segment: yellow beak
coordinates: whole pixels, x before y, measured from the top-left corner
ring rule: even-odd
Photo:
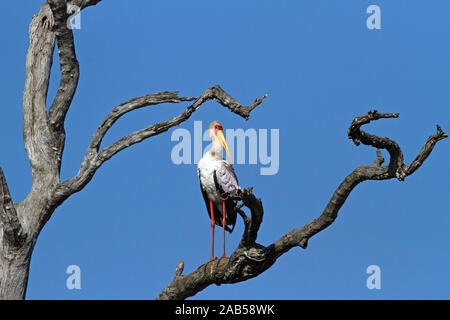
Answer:
[[[229,151],[224,135],[222,130],[218,130],[217,135],[217,136],[219,140],[226,152],[228,156],[230,164],[232,164],[232,158]]]

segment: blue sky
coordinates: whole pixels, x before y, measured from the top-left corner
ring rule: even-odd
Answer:
[[[293,228],[298,228],[318,216],[342,179],[356,167],[374,162],[375,149],[364,146],[356,147],[347,137],[347,128],[354,117],[375,108],[382,112],[400,112],[400,118],[381,120],[366,127],[367,131],[396,140],[403,149],[406,162],[411,162],[438,122],[445,131],[450,132],[449,55],[450,3],[446,1],[266,1],[128,1],[105,1],[82,12],[81,29],[74,32],[81,73],[78,89],[66,121],[67,140],[61,175],[65,180],[76,174],[93,132],[111,109],[129,98],[166,90],[179,90],[181,96],[198,96],[208,87],[218,84],[242,103],[247,104],[268,91],[269,96],[247,122],[213,102],[206,103],[181,127],[193,132],[194,120],[202,121],[204,130],[211,120],[220,120],[225,128],[280,129],[280,166],[277,175],[260,175],[260,165],[235,165],[242,187],[254,186],[254,193],[263,200],[265,214],[257,242],[268,245]],[[171,162],[172,130],[125,150],[103,165],[89,185],[58,208],[41,233],[33,253],[27,299],[153,299],[171,280],[180,258],[185,258],[185,273],[193,271],[210,257],[210,224],[199,188],[195,164],[177,166]],[[281,257],[273,267],[255,279],[232,285],[210,286],[193,299],[449,299],[450,238],[449,191],[449,140],[440,142],[420,170],[403,181],[364,182],[353,191],[334,224],[311,239],[307,251],[296,247]],[[0,51],[2,105],[0,109],[1,165],[6,175],[14,200],[22,201],[30,190],[31,175],[22,140],[21,108],[29,20],[39,9],[39,0],[20,3],[4,2],[0,29],[3,45]],[[131,132],[181,113],[187,104],[155,106],[133,112],[119,121],[105,139],[104,146]],[[369,290],[366,286],[366,267],[377,264],[381,269],[381,290]],[[380,5],[382,30],[368,30],[366,8],[372,4]],[[68,290],[66,269],[70,264],[81,267],[81,290]],[[228,254],[238,243],[243,230],[242,222],[239,218],[235,231],[227,237]],[[59,65],[55,54],[49,100],[55,95],[59,78]],[[216,232],[216,251],[220,254],[222,232]]]

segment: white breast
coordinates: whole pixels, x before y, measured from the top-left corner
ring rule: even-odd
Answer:
[[[209,199],[214,202],[220,202],[220,197],[217,192],[216,187],[214,183],[214,171],[216,168],[215,163],[217,160],[211,158],[206,155],[198,162],[198,176],[203,189],[207,194]]]
[[[216,187],[216,184],[214,180],[214,171],[216,174],[217,182],[221,189],[225,192],[229,192],[235,189],[240,188],[236,177],[233,169],[226,161],[212,157],[210,154],[206,154],[198,163],[198,172],[201,185],[203,189],[207,194],[209,199],[214,202],[218,204],[222,201],[219,192]]]
[[[204,191],[206,192],[210,200],[216,203],[220,203],[221,199],[216,189],[214,181],[214,172],[217,168],[218,161],[207,154],[198,162],[198,171],[200,182]]]

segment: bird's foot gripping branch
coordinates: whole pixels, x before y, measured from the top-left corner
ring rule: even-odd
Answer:
[[[429,137],[416,157],[410,164],[405,164],[402,151],[398,144],[393,140],[376,136],[363,131],[361,127],[369,122],[386,118],[398,118],[400,114],[392,113],[380,113],[375,110],[354,118],[348,130],[348,137],[358,146],[362,144],[376,148],[377,159],[371,164],[362,166],[355,169],[343,180],[334,193],[320,216],[300,228],[290,231],[270,245],[266,246],[256,243],[257,235],[262,223],[264,211],[262,201],[255,196],[252,188],[235,190],[231,192],[222,194],[223,199],[230,198],[241,202],[236,208],[236,212],[242,217],[245,227],[240,243],[229,258],[220,258],[204,264],[190,274],[182,275],[184,265],[183,261],[177,266],[174,279],[162,291],[156,299],[184,299],[194,295],[212,284],[235,283],[244,281],[257,276],[272,266],[279,257],[294,247],[300,247],[306,249],[309,239],[330,225],[334,222],[340,209],[353,189],[360,183],[367,180],[383,180],[395,178],[402,181],[417,170],[428,157],[437,142],[449,136],[437,125],[437,132]],[[390,155],[389,163],[383,166],[384,160],[380,149],[385,149]],[[243,207],[247,207],[250,211],[250,217],[244,212]]]

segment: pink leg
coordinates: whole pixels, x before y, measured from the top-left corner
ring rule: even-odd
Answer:
[[[226,214],[225,203],[223,200],[223,216],[222,220],[223,232],[223,256],[221,257],[226,257],[225,252],[225,228]]]
[[[212,239],[211,256],[211,260],[214,260],[214,237],[215,221],[214,217],[213,206],[212,201],[210,201],[210,205],[211,219],[212,235]]]

